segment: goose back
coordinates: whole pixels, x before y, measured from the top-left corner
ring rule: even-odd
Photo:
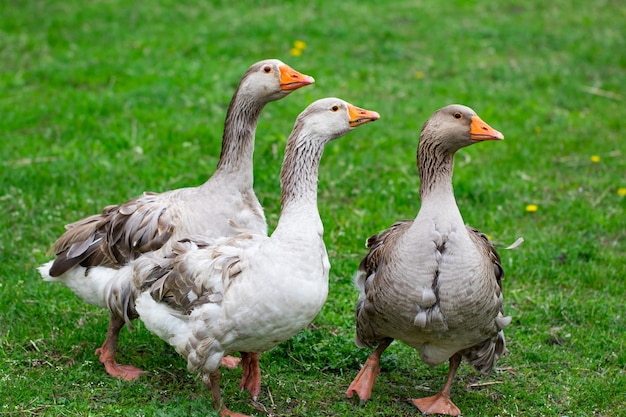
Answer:
[[[264,60],[253,65],[246,71],[235,92],[229,106],[226,118],[220,160],[215,174],[200,187],[183,188],[162,193],[147,193],[120,205],[108,206],[98,215],[94,215],[66,226],[67,231],[50,248],[57,258],[42,268],[42,273],[51,281],[77,266],[87,268],[99,266],[117,269],[147,252],[162,249],[164,253],[171,251],[171,242],[193,235],[215,237],[233,235],[237,231],[229,225],[229,219],[239,226],[264,233],[268,231],[262,208],[252,188],[252,158],[255,132],[260,112],[268,102],[282,98],[297,88],[313,83],[313,79],[294,70],[278,60]]]

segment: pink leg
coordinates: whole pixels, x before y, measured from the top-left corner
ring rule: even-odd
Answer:
[[[257,400],[261,390],[261,374],[259,362],[259,353],[253,352],[241,352],[242,358],[242,378],[240,388],[248,390],[253,400]]]
[[[449,359],[449,373],[445,384],[441,391],[434,396],[418,399],[411,400],[416,407],[424,414],[438,414],[454,416],[460,416],[460,411],[450,399],[450,393],[453,380],[461,361],[461,354],[456,354]]]
[[[385,339],[368,358],[365,364],[352,382],[346,392],[346,397],[351,399],[356,392],[362,404],[369,400],[371,397],[371,392],[377,376],[380,372],[380,359],[384,351],[391,343],[394,339]]]
[[[222,400],[219,384],[220,374],[219,367],[218,369],[210,373],[208,378],[203,377],[207,386],[211,391],[215,409],[218,410],[221,417],[249,417],[249,416],[233,412],[226,408]]]
[[[140,375],[146,372],[131,365],[118,365],[115,360],[116,349],[119,333],[124,324],[124,319],[112,315],[110,321],[106,338],[102,346],[95,351],[95,355],[99,355],[100,362],[104,365],[106,372],[112,376],[120,378],[127,381],[137,379]]]

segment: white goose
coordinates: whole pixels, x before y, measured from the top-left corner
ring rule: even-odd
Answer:
[[[253,64],[243,76],[230,103],[225,122],[221,154],[217,169],[210,179],[198,187],[177,189],[159,194],[147,193],[120,205],[106,207],[101,214],[91,216],[66,226],[67,231],[55,242],[50,251],[58,256],[38,269],[44,280],[61,282],[88,303],[109,309],[110,319],[106,340],[96,353],[110,375],[129,380],[136,378],[144,372],[134,366],[116,364],[115,357],[118,335],[124,324],[137,317],[132,294],[130,290],[132,277],[125,265],[151,251],[169,252],[173,242],[188,236],[200,234],[208,239],[234,235],[237,231],[228,224],[230,219],[239,226],[265,234],[267,229],[264,213],[253,190],[253,155],[255,131],[261,111],[267,103],[286,97],[290,92],[314,82],[312,77],[302,74],[277,59],[269,59]]]
[[[270,237],[262,233],[246,232],[230,238],[223,238],[209,245],[197,241],[185,240],[175,247],[172,257],[145,256],[135,262],[135,282],[141,294],[136,301],[136,308],[147,328],[169,343],[186,358],[190,372],[199,372],[212,394],[215,407],[222,416],[243,416],[227,409],[222,402],[219,384],[219,365],[224,355],[234,352],[260,352],[268,350],[292,336],[311,322],[320,310],[327,296],[329,263],[323,239],[323,227],[317,207],[318,168],[326,143],[347,133],[356,127],[379,118],[378,113],[357,108],[339,98],[326,98],[314,102],[299,115],[287,143],[281,174],[281,214],[276,228]]]
[[[356,313],[356,344],[362,347],[377,347],[345,393],[350,399],[356,392],[363,403],[370,399],[372,388],[379,370],[380,356],[395,338],[419,350],[422,361],[431,366],[450,360],[448,379],[441,392],[433,397],[411,400],[424,414],[460,415],[460,410],[450,401],[450,389],[457,368],[463,356],[479,371],[488,372],[505,350],[505,339],[502,331],[510,322],[510,317],[503,317],[503,303],[501,282],[503,275],[499,256],[484,234],[465,226],[454,197],[452,186],[454,155],[458,149],[480,141],[503,139],[503,135],[483,122],[472,109],[459,105],[450,105],[435,112],[422,128],[418,149],[421,207],[415,220],[398,222],[385,231],[368,239],[369,254],[362,260],[356,282],[360,290]]]

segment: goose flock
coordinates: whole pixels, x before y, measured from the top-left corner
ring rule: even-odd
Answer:
[[[243,75],[227,109],[220,159],[213,175],[200,186],[142,195],[121,204],[105,207],[102,212],[67,225],[65,233],[50,247],[56,257],[38,268],[43,280],[61,282],[86,302],[109,310],[110,320],[105,340],[95,353],[109,375],[126,380],[138,379],[146,371],[115,361],[120,330],[139,317],[147,329],[171,345],[187,361],[188,371],[200,374],[221,416],[246,417],[227,408],[220,391],[220,367],[242,367],[241,389],[247,390],[255,402],[261,393],[261,375],[259,355],[296,334],[312,322],[324,304],[328,294],[330,262],[323,239],[323,224],[317,207],[318,172],[325,145],[380,117],[378,112],[361,108],[339,98],[329,97],[314,101],[299,114],[288,138],[280,174],[281,204],[278,224],[269,237],[265,215],[253,189],[253,156],[256,127],[264,106],[316,81],[274,58],[254,63]],[[356,277],[358,292],[355,320],[357,346],[374,349],[348,388],[345,397],[357,395],[362,404],[370,399],[384,350],[396,339],[417,350],[422,361],[431,367],[449,361],[448,381],[435,396],[410,400],[423,414],[461,415],[459,408],[451,401],[451,388],[457,368],[463,358],[480,372],[488,373],[506,349],[503,330],[512,320],[504,314],[502,288],[503,270],[498,253],[484,233],[465,225],[453,194],[452,181],[455,151],[478,142],[503,139],[503,135],[483,121],[471,108],[454,103],[438,110],[425,122],[419,135],[417,155],[421,205],[414,220],[402,220],[367,240],[369,251],[359,265]]]

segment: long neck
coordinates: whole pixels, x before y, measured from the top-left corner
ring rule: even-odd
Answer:
[[[285,156],[281,171],[281,214],[278,225],[277,230],[294,221],[299,223],[304,227],[306,223],[312,222],[321,228],[321,222],[317,206],[317,190],[319,165],[322,157],[324,146],[320,141],[308,138],[301,128],[296,127],[287,144],[285,151]]]
[[[423,202],[428,199],[431,195],[436,194],[437,196],[446,195],[453,198],[452,178],[454,163],[454,153],[445,147],[441,141],[433,140],[420,140],[418,148],[418,169],[420,180],[420,196]]]
[[[252,187],[253,177],[253,158],[255,134],[260,114],[265,104],[256,100],[252,96],[242,93],[239,87],[231,101],[227,113],[224,129],[221,154],[216,173],[227,173],[237,175],[238,180],[247,183]]]
[[[418,167],[420,178],[420,192],[421,206],[417,218],[427,218],[428,223],[433,225],[441,233],[452,230],[465,230],[462,217],[455,199],[452,184],[452,179],[454,160],[454,151],[444,148],[440,141],[423,141],[418,148]],[[419,225],[424,223],[416,221],[414,229],[415,233],[422,233]]]

